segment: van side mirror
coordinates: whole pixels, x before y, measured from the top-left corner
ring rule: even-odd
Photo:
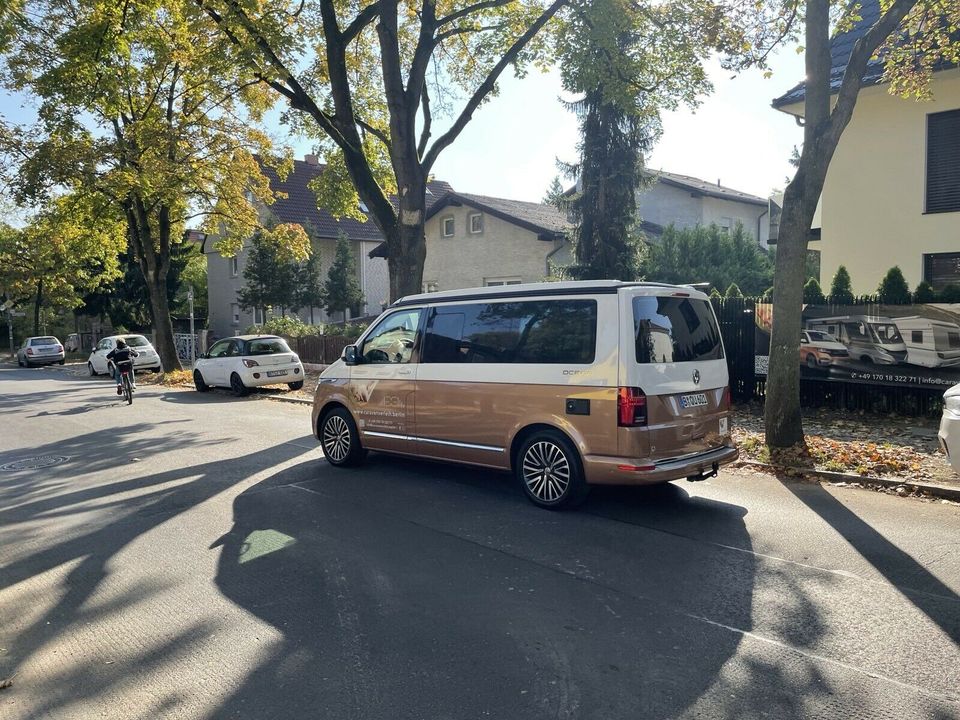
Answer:
[[[342,359],[347,366],[354,366],[358,364],[358,351],[356,345],[349,345],[344,348],[342,355]]]

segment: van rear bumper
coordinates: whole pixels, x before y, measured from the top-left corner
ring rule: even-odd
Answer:
[[[586,481],[590,484],[607,485],[633,485],[656,484],[703,474],[711,471],[714,465],[720,466],[735,461],[739,455],[738,448],[729,446],[722,446],[705,452],[675,458],[651,459],[623,458],[607,456],[588,455],[583,458]]]

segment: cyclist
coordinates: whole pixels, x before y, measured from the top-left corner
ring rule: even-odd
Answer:
[[[131,389],[135,389],[135,375],[133,369],[133,358],[138,357],[138,353],[127,346],[126,342],[122,339],[117,339],[117,347],[106,355],[107,360],[112,360],[115,367],[115,377],[117,384],[117,395],[123,395],[122,382],[122,370],[126,369],[128,371],[131,383]]]

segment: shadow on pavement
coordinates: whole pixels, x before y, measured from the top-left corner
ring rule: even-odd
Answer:
[[[299,479],[295,467],[248,489],[234,500],[234,526],[212,546],[222,548],[215,583],[226,597],[283,633],[283,640],[213,716],[225,718],[600,718],[671,718],[686,710],[708,691],[739,646],[743,635],[727,627],[750,629],[755,559],[750,552],[733,553],[684,536],[688,522],[711,526],[726,542],[750,549],[743,508],[694,498],[676,486],[641,494],[618,510],[621,522],[589,514],[612,500],[603,496],[589,512],[550,513],[531,506],[508,477],[490,472],[372,455],[361,470],[339,471],[326,466]]]
[[[891,542],[867,522],[863,520],[818,483],[801,483],[783,476],[777,476],[781,483],[796,497],[826,522],[908,599],[956,643],[960,645],[960,597],[919,562]]]
[[[4,637],[5,652],[0,655],[0,677],[8,677],[28,665],[38,650],[120,614],[131,610],[138,602],[166,588],[161,575],[151,575],[151,581],[138,586],[135,591],[104,604],[98,594],[102,581],[119,568],[109,568],[114,557],[133,541],[162,524],[265,469],[302,455],[307,449],[287,443],[245,455],[151,474],[146,465],[142,476],[51,496],[46,495],[15,507],[5,507],[0,525],[63,514],[78,513],[109,507],[110,513],[95,513],[81,525],[73,525],[62,539],[0,565],[0,591],[68,565],[70,571],[57,581],[57,600],[13,636]],[[65,717],[79,700],[95,698],[113,699],[134,675],[149,678],[152,669],[180,658],[188,666],[193,642],[210,634],[201,622],[144,642],[141,656],[126,658],[124,664],[68,663],[65,668],[33,668],[19,679],[19,685],[29,682],[31,695],[39,700],[31,709],[30,717]],[[140,438],[126,438],[121,432],[106,443],[94,434],[83,436],[65,447],[59,443],[45,450],[86,453],[84,471],[91,462],[105,469],[110,461],[145,452]],[[6,603],[2,611],[12,617],[30,617],[29,592],[24,592],[18,603]],[[197,444],[186,435],[179,437],[181,451]],[[90,507],[91,501],[102,501],[103,505]],[[129,493],[136,490],[144,491],[131,497]]]

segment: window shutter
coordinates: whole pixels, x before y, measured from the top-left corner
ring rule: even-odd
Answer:
[[[926,213],[933,213],[960,211],[960,109],[928,115],[927,146]]]

